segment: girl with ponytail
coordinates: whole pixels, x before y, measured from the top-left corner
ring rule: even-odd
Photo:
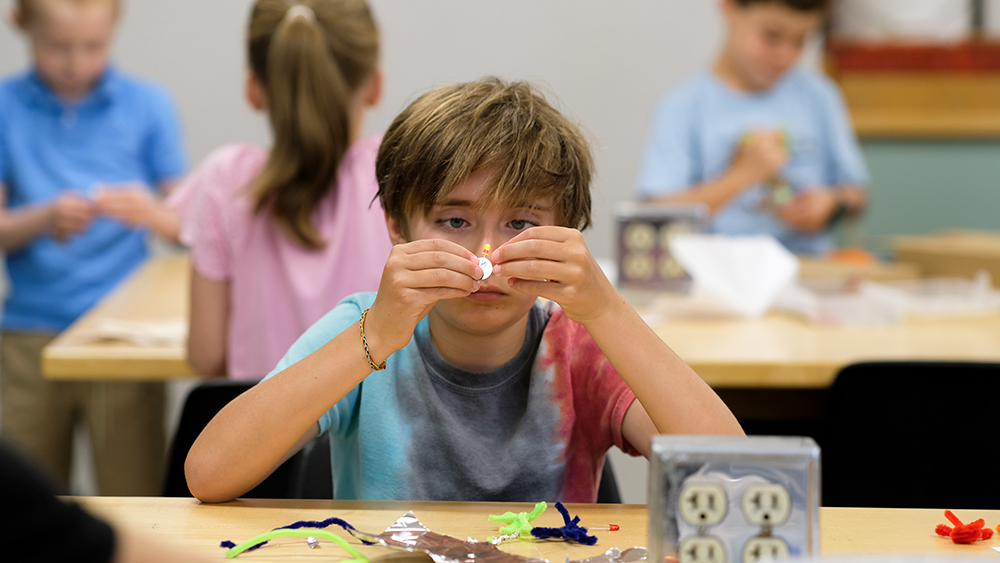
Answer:
[[[270,149],[242,144],[223,147],[211,154],[178,191],[173,203],[182,212],[181,240],[192,249],[191,320],[188,346],[190,363],[199,373],[257,380],[270,371],[297,337],[348,294],[376,289],[391,246],[377,195],[374,164],[381,137],[361,138],[364,114],[380,99],[382,79],[378,65],[379,43],[375,22],[364,0],[257,0],[249,22],[247,96],[250,105],[268,114],[274,140]]]

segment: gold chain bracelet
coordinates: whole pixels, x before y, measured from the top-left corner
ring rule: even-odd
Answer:
[[[370,308],[364,311],[361,316],[359,321],[361,337],[364,347],[367,360],[372,370],[377,371],[386,370],[386,362],[383,360],[380,365],[376,365],[371,358],[369,348],[365,334],[364,327],[366,316]]]

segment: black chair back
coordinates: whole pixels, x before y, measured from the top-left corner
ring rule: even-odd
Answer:
[[[254,382],[223,380],[204,382],[191,390],[185,402],[176,433],[170,448],[163,495],[172,497],[191,496],[184,473],[184,463],[190,447],[207,424],[224,406],[254,385]],[[299,452],[276,469],[271,475],[242,497],[247,498],[332,498],[332,483],[330,465],[328,437],[324,434],[311,441]]]
[[[839,373],[828,397],[821,436],[823,497],[823,506],[965,509],[1000,509],[1000,481],[992,477],[1000,459],[1000,453],[993,443],[997,421],[996,403],[1000,393],[1000,364],[948,362],[875,362],[850,365]]]

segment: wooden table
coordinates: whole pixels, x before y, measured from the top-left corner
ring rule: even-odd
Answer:
[[[487,521],[486,515],[530,510],[532,505],[524,503],[455,503],[395,501],[391,502],[294,500],[242,500],[216,505],[201,505],[195,499],[169,498],[79,497],[73,499],[102,517],[136,528],[167,543],[221,559],[224,553],[218,542],[230,539],[238,544],[256,535],[299,520],[321,520],[334,516],[344,519],[362,531],[379,533],[409,510],[413,510],[419,520],[433,531],[463,539],[470,537],[482,540],[495,534],[498,526]],[[947,556],[973,556],[998,555],[990,547],[1000,544],[996,538],[971,545],[955,545],[949,539],[936,536],[933,531],[936,524],[947,522],[941,510],[840,508],[821,508],[821,550],[824,555],[919,553]],[[571,514],[580,515],[583,525],[620,524],[621,531],[594,531],[600,540],[594,547],[558,542],[507,542],[502,547],[505,551],[531,557],[540,556],[557,563],[599,555],[611,547],[647,546],[647,511],[644,505],[578,505],[567,506]],[[342,560],[344,552],[327,544],[311,552],[302,541],[289,538],[275,543],[288,543],[242,555],[241,559],[257,561],[282,561],[303,556],[315,561]],[[967,522],[982,517],[991,528],[1000,522],[1000,510],[988,511],[957,511],[957,515]],[[546,526],[560,526],[562,522],[557,512],[551,508],[535,523]],[[353,540],[358,549],[372,558],[387,554],[385,548],[363,546]]]
[[[972,360],[1000,362],[1000,315],[927,321],[912,320],[896,325],[876,327],[823,327],[810,325],[795,317],[775,313],[758,320],[730,319],[679,319],[654,322],[654,330],[712,386],[763,389],[826,389],[840,368],[855,361],[878,359]],[[92,310],[78,320],[43,351],[43,373],[52,379],[162,379],[193,376],[183,345],[148,347],[113,341],[93,342],[89,336],[98,322],[107,318],[149,322],[187,320],[190,265],[186,255],[152,259]]]
[[[1000,362],[1000,315],[928,320],[909,319],[899,324],[880,326],[835,327],[810,325],[790,315],[771,313],[758,320],[733,319],[667,320],[656,323],[653,329],[712,387],[775,388],[805,388],[822,389],[830,386],[841,368],[851,363],[868,360],[950,360]]]
[[[188,324],[190,264],[188,255],[174,255],[154,258],[142,266],[111,293],[44,348],[42,355],[42,373],[49,379],[158,380],[195,376],[194,372],[187,362],[185,346],[180,342],[168,345],[138,345],[118,340],[94,340],[93,336],[102,320],[110,319],[125,322]]]

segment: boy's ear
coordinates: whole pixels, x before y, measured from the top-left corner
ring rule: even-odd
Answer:
[[[23,31],[27,31],[21,12],[17,5],[15,4],[10,7],[7,13],[7,18],[10,25]]]
[[[261,111],[266,110],[267,106],[266,92],[264,86],[253,71],[248,71],[245,84],[245,95],[249,104],[254,110]]]
[[[735,4],[734,0],[720,0],[719,3],[720,10],[726,20],[730,20],[734,12],[738,8]]]
[[[409,242],[407,237],[404,235],[398,222],[394,219],[386,212],[385,215],[385,219],[390,240],[394,245]]]
[[[382,97],[383,91],[384,76],[381,67],[375,69],[366,86],[363,98],[364,104],[368,107],[374,107],[379,103]]]

